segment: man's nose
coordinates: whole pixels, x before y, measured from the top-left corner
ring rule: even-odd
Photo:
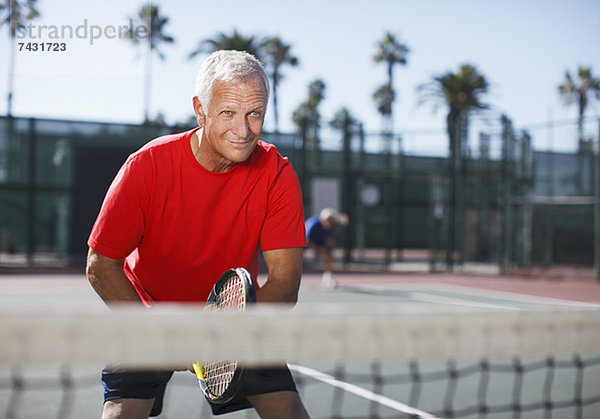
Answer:
[[[244,115],[239,115],[234,118],[233,123],[233,132],[238,136],[245,139],[247,137],[249,129],[249,123],[248,118]]]

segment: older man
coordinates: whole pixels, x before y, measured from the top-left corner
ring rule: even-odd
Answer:
[[[192,130],[155,139],[130,156],[111,184],[89,239],[87,276],[94,289],[107,304],[118,302],[137,302],[148,306],[156,302],[202,302],[206,300],[215,281],[225,270],[237,266],[246,267],[256,279],[258,272],[258,251],[262,250],[268,273],[267,281],[257,292],[257,302],[296,303],[302,268],[302,249],[305,244],[302,202],[299,184],[292,166],[273,146],[259,140],[269,97],[269,83],[261,64],[250,54],[234,51],[218,51],[207,58],[199,71],[193,105],[199,127]],[[165,387],[173,372],[155,371],[133,372],[107,368],[102,372],[105,395],[103,418],[145,418],[160,414]],[[215,415],[253,406],[262,418],[307,417],[289,370],[283,367],[250,371],[239,395],[229,405],[211,406]]]

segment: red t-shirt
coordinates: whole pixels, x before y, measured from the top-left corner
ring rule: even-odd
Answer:
[[[218,277],[229,268],[243,266],[256,278],[258,274],[258,251],[305,246],[304,218],[301,191],[297,177],[289,161],[280,155],[274,146],[260,141],[249,159],[225,173],[210,172],[197,163],[190,146],[191,131],[160,137],[150,142],[128,158],[110,186],[87,244],[98,253],[114,259],[125,259],[124,270],[145,304],[150,305],[154,301],[205,301]]]

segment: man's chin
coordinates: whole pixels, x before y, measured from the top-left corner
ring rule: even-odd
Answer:
[[[250,156],[256,147],[256,143],[242,142],[244,143],[230,143],[230,157],[233,162],[239,163],[247,160]]]

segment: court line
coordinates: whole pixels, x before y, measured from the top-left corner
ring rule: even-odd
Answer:
[[[421,292],[409,292],[409,298],[416,301],[430,303],[452,305],[456,305],[466,307],[471,307],[491,309],[498,309],[520,311],[520,308],[504,305],[476,302],[464,299],[438,296]]]
[[[428,413],[412,407],[382,395],[375,393],[358,386],[338,380],[332,376],[311,368],[293,364],[287,366],[292,370],[304,375],[354,394],[368,400],[385,406],[397,411],[425,419],[434,419],[437,417]]]
[[[402,290],[407,294],[404,298],[408,299],[410,303],[417,303],[440,304],[488,309],[521,310],[510,305],[511,301],[507,301],[507,305],[479,302],[473,301],[470,299],[459,296],[455,298],[451,297],[447,297],[431,294],[430,295],[426,289],[416,290],[412,287]],[[344,287],[343,290],[354,292],[371,293],[375,295],[389,296],[390,288],[383,288],[379,286],[361,286],[353,288]]]
[[[539,296],[508,291],[474,287],[443,283],[433,282],[431,283],[421,284],[417,287],[413,284],[407,284],[395,285],[389,284],[384,286],[380,285],[368,285],[362,284],[355,287],[359,289],[381,292],[392,290],[402,290],[406,292],[421,292],[426,293],[431,290],[436,291],[445,291],[477,297],[502,299],[509,303],[527,303],[545,305],[553,305],[570,307],[591,308],[598,308],[600,304],[596,303],[576,301],[544,296]]]
[[[441,283],[436,283],[436,289],[442,290],[446,289],[460,293],[472,295],[477,297],[498,298],[521,303],[560,305],[571,307],[594,308],[598,308],[600,304],[596,303],[567,300],[553,297],[539,296],[514,292],[473,287],[462,285],[447,284]]]

